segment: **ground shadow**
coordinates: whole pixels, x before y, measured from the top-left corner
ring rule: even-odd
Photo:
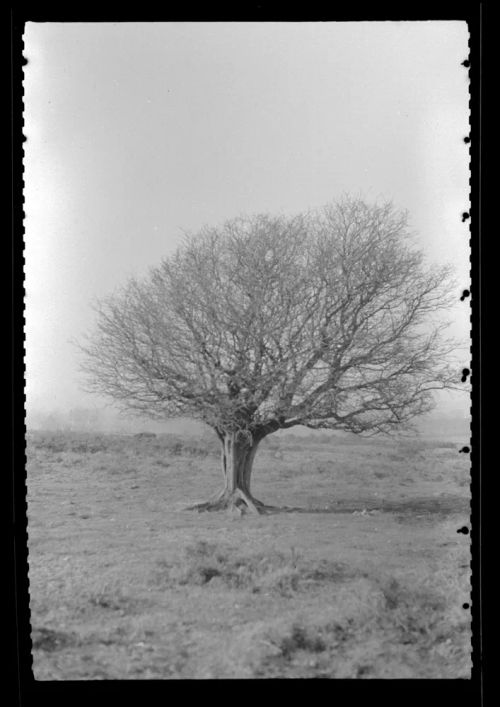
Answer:
[[[294,513],[317,514],[337,514],[341,513],[348,514],[372,514],[381,513],[423,515],[436,514],[447,515],[455,513],[467,512],[469,505],[468,499],[455,496],[448,496],[440,498],[424,497],[395,501],[368,501],[341,500],[327,506],[264,506],[264,514]]]

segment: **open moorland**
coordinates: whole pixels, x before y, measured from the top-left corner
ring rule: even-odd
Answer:
[[[264,441],[255,462],[252,489],[256,497],[283,510],[262,516],[186,511],[188,504],[206,499],[222,485],[217,440],[166,435],[115,435],[29,432],[27,444],[29,567],[34,674],[38,680],[227,678],[470,678],[470,611],[462,606],[470,600],[470,536],[456,531],[469,523],[470,480],[469,459],[456,442],[418,439],[365,441],[352,437],[271,437]]]

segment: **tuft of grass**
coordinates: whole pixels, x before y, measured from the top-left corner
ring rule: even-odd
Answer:
[[[297,623],[293,623],[289,634],[284,636],[280,642],[279,648],[282,656],[287,660],[291,660],[296,652],[301,651],[305,651],[311,653],[323,652],[328,648],[323,637],[309,627],[305,627]]]
[[[95,607],[116,611],[130,610],[133,603],[129,598],[123,595],[114,593],[107,591],[97,591],[91,593],[88,599],[89,604]]]
[[[244,590],[254,593],[276,593],[282,596],[290,596],[294,593],[311,588],[315,584],[323,582],[342,582],[348,577],[347,565],[333,562],[307,563],[293,551],[289,554],[277,552],[242,555],[235,548],[221,548],[205,541],[201,541],[185,548],[184,554],[172,562],[159,561],[155,575],[156,583],[169,586],[182,585],[190,585],[205,586],[217,577],[219,583],[231,589]]]
[[[314,469],[314,473],[321,474],[319,475],[327,474],[332,472],[332,465],[330,461],[330,463],[322,461],[320,461],[315,464]]]
[[[33,627],[31,635],[32,645],[34,650],[42,650],[48,652],[58,651],[69,646],[74,645],[78,643],[78,638],[73,634],[44,627]]]

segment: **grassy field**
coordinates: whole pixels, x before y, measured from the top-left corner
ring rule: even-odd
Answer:
[[[28,435],[28,500],[32,639],[35,677],[40,680],[218,678],[470,678],[470,610],[462,608],[470,599],[470,537],[456,531],[469,523],[469,458],[458,452],[460,445],[450,441],[365,441],[351,438],[323,439],[272,437],[264,442],[255,462],[252,492],[263,501],[295,509],[263,516],[187,512],[185,505],[208,497],[221,486],[218,445],[210,439],[190,440],[170,435],[144,436],[32,433]]]

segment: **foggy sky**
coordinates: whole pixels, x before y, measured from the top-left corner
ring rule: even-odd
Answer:
[[[205,224],[214,225],[240,214],[263,212],[290,214],[323,205],[345,192],[358,194],[368,200],[391,199],[397,207],[408,209],[417,240],[431,261],[454,263],[458,279],[453,333],[464,340],[464,366],[468,365],[469,305],[457,300],[469,283],[469,226],[460,217],[469,207],[469,162],[463,138],[469,132],[468,75],[461,63],[468,55],[468,32],[465,22],[426,22],[294,23],[28,23],[25,35],[25,104],[26,356],[28,406],[47,409],[100,404],[101,400],[82,392],[77,350],[71,342],[93,327],[92,299],[109,293],[131,275],[140,275],[174,249],[184,230],[195,231]],[[441,407],[468,407],[466,396],[442,396]]]

